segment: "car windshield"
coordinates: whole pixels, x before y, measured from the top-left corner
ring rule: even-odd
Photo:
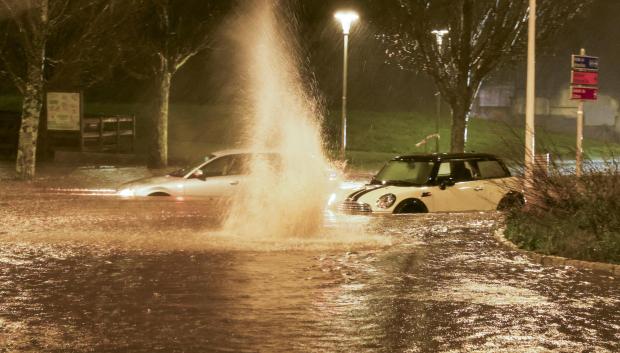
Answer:
[[[395,185],[422,185],[428,182],[435,162],[430,161],[402,160],[394,160],[387,163],[373,179],[370,183],[374,184]]]
[[[176,177],[183,177],[189,173],[191,171],[200,165],[214,158],[216,156],[214,155],[207,155],[204,159],[198,162],[194,163],[191,164],[186,167],[176,170],[175,171],[168,174],[169,176]]]

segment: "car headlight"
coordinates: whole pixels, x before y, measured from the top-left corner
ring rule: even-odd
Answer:
[[[135,196],[135,191],[131,188],[127,188],[120,190],[118,193],[119,196],[124,197],[131,197]]]
[[[386,209],[390,207],[394,204],[396,200],[396,196],[393,194],[385,194],[378,199],[376,203],[376,206],[383,209]]]

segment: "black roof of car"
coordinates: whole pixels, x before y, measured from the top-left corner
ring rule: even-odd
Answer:
[[[426,153],[427,154],[415,154],[398,156],[393,158],[392,160],[422,160],[439,161],[443,160],[466,159],[488,159],[497,160],[498,158],[492,154],[482,153],[434,153],[430,154]]]

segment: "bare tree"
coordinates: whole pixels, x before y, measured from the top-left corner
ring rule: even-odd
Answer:
[[[17,155],[16,170],[19,177],[23,179],[32,179],[35,174],[36,150],[39,121],[43,102],[44,72],[44,64],[46,52],[46,43],[48,34],[54,24],[54,18],[50,19],[50,7],[49,0],[0,0],[2,14],[8,15],[11,22],[9,26],[14,27],[17,32],[16,37],[21,48],[20,52],[7,52],[4,47],[0,56],[4,63],[4,73],[11,77],[17,88],[23,96],[21,125]],[[15,57],[22,56],[26,68],[17,67]],[[5,38],[8,36],[9,31],[5,31]],[[13,61],[9,58],[11,54]]]
[[[109,34],[110,27],[103,26],[102,18],[112,19],[111,11],[116,8],[111,0],[0,0],[0,75],[9,78],[23,96],[21,124],[16,164],[16,171],[19,178],[26,180],[32,179],[35,175],[37,142],[39,131],[39,124],[44,97],[47,76],[61,78],[65,84],[70,81],[82,81],[88,62],[97,62],[96,51],[103,47],[98,40]],[[62,68],[73,64],[74,72],[83,73],[70,79],[65,75],[61,77]],[[110,24],[120,22],[116,17]],[[52,57],[53,52],[64,55]],[[111,59],[109,54],[106,59]]]
[[[520,55],[526,35],[528,15],[528,0],[369,0],[373,13],[380,14],[374,18],[383,32],[380,36],[387,48],[388,60],[407,70],[423,71],[432,77],[443,97],[452,108],[451,152],[463,152],[465,147],[465,133],[472,104],[483,81],[493,71],[516,55]],[[550,39],[566,21],[576,15],[591,0],[564,0],[560,1],[542,1],[538,9],[540,19],[539,37]],[[449,30],[441,46],[432,31],[443,29]]]
[[[155,77],[157,89],[157,112],[154,116],[152,133],[148,159],[148,166],[154,168],[161,168],[166,166],[168,162],[168,123],[170,94],[173,77],[192,57],[210,47],[213,41],[213,34],[221,20],[222,14],[228,10],[234,2],[230,0],[185,0],[181,1],[163,0],[142,0],[138,5],[141,9],[142,17],[136,19],[135,37],[141,45],[130,50],[131,63],[125,68],[136,77],[147,78]],[[145,64],[149,67],[145,72],[144,68]]]

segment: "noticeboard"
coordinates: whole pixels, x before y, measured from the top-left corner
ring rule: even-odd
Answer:
[[[82,111],[81,93],[73,92],[47,92],[47,126],[48,130],[68,131],[80,131],[80,127]]]

